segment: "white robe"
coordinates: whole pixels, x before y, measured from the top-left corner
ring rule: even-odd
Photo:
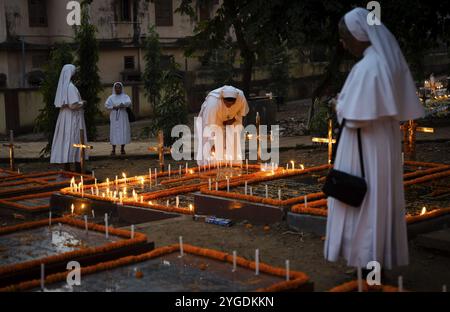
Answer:
[[[76,144],[80,143],[80,129],[86,129],[86,128],[84,117],[84,110],[76,103],[82,100],[76,87],[70,82],[67,89],[68,96],[66,97],[70,103],[69,105],[73,108],[65,107],[60,109],[53,139],[50,162],[59,164],[66,163],[80,162],[80,149],[72,146]],[[84,142],[87,143],[86,130],[84,132]],[[85,159],[88,159],[88,155],[86,151],[85,155]]]
[[[221,96],[221,92],[224,86],[210,92],[202,105],[199,115],[196,123],[197,137],[197,155],[196,157],[198,165],[202,165],[207,164],[209,159],[220,161],[228,160],[234,163],[238,163],[242,162],[241,135],[242,130],[233,136],[226,134],[226,128],[222,122],[235,118],[234,126],[242,125],[243,117],[246,116],[249,110],[245,96],[241,90],[236,89],[239,94],[234,105],[229,108],[224,104]],[[214,137],[206,135],[205,128],[212,125],[215,125],[222,130],[223,136],[222,140],[223,144],[222,154],[216,149],[215,155],[203,151],[210,151],[214,143]]]
[[[123,145],[131,143],[131,132],[130,125],[126,108],[121,108],[117,110],[113,108],[118,106],[122,103],[127,107],[131,107],[131,100],[128,95],[123,93],[119,95],[114,94],[109,97],[105,103],[106,108],[110,111],[110,143],[113,145]]]
[[[334,198],[328,197],[328,213],[326,237],[324,249],[325,258],[330,261],[336,261],[341,255],[346,259],[349,266],[365,268],[370,261],[378,261],[384,269],[408,264],[408,249],[403,182],[403,169],[401,159],[401,136],[398,116],[388,114],[390,106],[382,101],[389,101],[391,93],[385,94],[391,87],[395,88],[395,81],[386,80],[386,66],[375,50],[370,47],[364,52],[364,58],[355,65],[348,77],[338,101],[337,112],[339,121],[346,117],[346,125],[341,136],[335,161],[334,168],[361,177],[356,128],[361,128],[362,147],[366,179],[368,189],[364,200],[360,208],[351,207]],[[350,110],[348,106],[350,92],[358,93],[360,106],[358,110],[353,102]],[[367,102],[378,107],[367,107]],[[350,100],[357,99],[353,93]]]

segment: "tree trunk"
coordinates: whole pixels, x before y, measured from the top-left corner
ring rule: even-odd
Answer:
[[[323,79],[320,84],[316,87],[312,93],[310,106],[308,116],[307,127],[308,131],[310,129],[311,121],[314,115],[314,105],[316,98],[320,98],[324,93],[336,77],[336,73],[339,71],[339,67],[342,60],[344,50],[338,42],[335,52],[331,61],[328,66]]]

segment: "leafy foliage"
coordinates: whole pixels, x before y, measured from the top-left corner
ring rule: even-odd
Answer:
[[[187,121],[187,111],[185,90],[184,86],[182,73],[179,71],[178,66],[172,58],[168,69],[163,71],[161,79],[161,84],[162,88],[160,96],[161,100],[154,104],[154,111],[155,117],[153,121],[153,131],[154,133],[159,130],[163,130],[164,136],[164,140],[167,145],[171,145],[174,140],[171,136],[171,131],[173,127],[179,124],[185,124]]]
[[[160,98],[160,93],[162,85],[162,78],[163,72],[161,66],[161,54],[162,56],[161,48],[159,42],[159,35],[155,30],[154,26],[150,26],[147,35],[144,42],[144,48],[145,52],[144,57],[146,64],[143,75],[144,89],[145,87],[146,94],[151,100],[152,104],[156,105]]]
[[[77,79],[76,83],[82,99],[87,102],[84,108],[88,139],[92,140],[95,139],[96,133],[96,121],[100,116],[100,112],[98,105],[100,99],[98,95],[102,88],[97,65],[99,58],[99,50],[98,43],[95,36],[97,31],[95,26],[90,23],[89,18],[89,5],[91,1],[84,0],[82,4],[81,26],[75,28],[75,41],[78,47],[76,52],[77,56],[76,67],[77,65]]]
[[[45,148],[41,150],[40,156],[46,156],[50,152],[55,128],[59,112],[59,110],[54,105],[54,100],[58,84],[59,76],[62,68],[65,64],[69,64],[73,62],[72,50],[69,44],[65,43],[60,43],[55,45],[54,49],[50,53],[50,58],[48,63],[45,67],[45,78],[40,88],[40,91],[43,97],[44,107],[39,112],[39,114],[35,121],[35,131],[44,133],[48,142]]]

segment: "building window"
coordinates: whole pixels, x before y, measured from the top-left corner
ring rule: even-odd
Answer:
[[[125,56],[124,59],[124,69],[135,69],[135,60],[134,56]]]
[[[46,0],[28,0],[29,27],[47,27],[48,25],[47,19]]]
[[[128,21],[128,22],[132,21],[131,7],[132,1],[133,0],[121,0],[120,3],[120,21]]]
[[[173,26],[173,11],[172,0],[155,0],[155,22],[156,26]]]

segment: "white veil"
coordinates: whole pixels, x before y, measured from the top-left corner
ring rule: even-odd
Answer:
[[[344,17],[345,23],[348,29],[355,38],[360,41],[370,41],[371,45],[368,49],[373,48],[381,62],[385,62],[386,65],[378,64],[373,70],[381,69],[383,80],[379,81],[380,77],[373,77],[371,81],[369,73],[367,81],[363,81],[351,83],[346,82],[343,88],[339,99],[343,104],[340,110],[344,117],[350,119],[374,119],[384,116],[390,116],[402,121],[405,120],[421,118],[424,114],[424,110],[416,94],[416,88],[409,69],[402,52],[397,41],[390,31],[378,19],[371,25],[367,22],[369,12],[365,9],[361,8],[356,8],[348,12]],[[376,86],[376,93],[384,95],[381,99],[369,98],[367,96],[375,91],[367,89]],[[356,90],[355,86],[359,86],[362,90]],[[351,80],[350,74],[347,80]],[[378,106],[376,109],[372,106]],[[370,82],[374,83],[372,86]],[[364,92],[366,96],[364,99]]]
[[[77,102],[80,100],[79,95],[76,88],[70,88],[71,78],[76,71],[76,67],[71,64],[66,64],[62,68],[58,83],[58,85],[54,102],[55,107],[61,107],[65,104],[72,104]]]

